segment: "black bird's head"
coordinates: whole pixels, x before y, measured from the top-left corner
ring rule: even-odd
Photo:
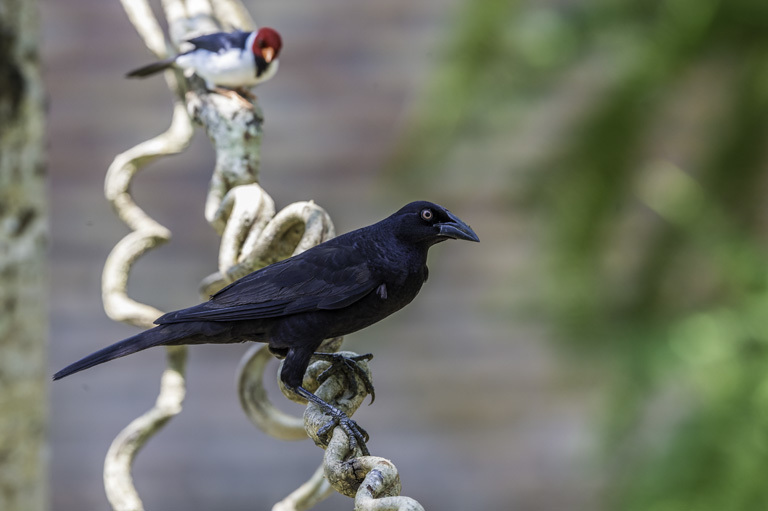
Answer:
[[[479,242],[479,238],[469,226],[442,206],[426,201],[417,201],[406,205],[390,217],[396,223],[396,235],[401,239],[410,243],[432,245],[450,239],[458,239]]]

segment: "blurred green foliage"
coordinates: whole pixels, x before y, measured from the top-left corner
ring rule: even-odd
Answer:
[[[546,242],[544,304],[554,317],[565,346],[611,376],[611,394],[605,438],[606,508],[628,511],[745,511],[768,509],[768,321],[768,261],[765,241],[768,227],[768,2],[761,0],[680,0],[541,2],[474,0],[463,3],[452,39],[411,132],[392,169],[401,181],[425,188],[445,171],[446,161],[464,140],[477,142],[490,128],[520,124],[524,108],[542,108],[573,85],[574,72],[586,68],[592,90],[574,114],[562,114],[563,131],[545,134],[546,155],[530,166],[529,202],[542,215]],[[491,176],[484,161],[465,171],[479,183]],[[500,168],[522,178],[511,160]]]

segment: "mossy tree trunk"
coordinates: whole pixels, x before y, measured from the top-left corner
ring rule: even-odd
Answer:
[[[46,323],[46,269],[45,254],[47,231],[43,150],[43,93],[39,65],[38,2],[27,0],[0,0],[0,508],[4,511],[36,511],[46,509],[48,504],[46,449]]]

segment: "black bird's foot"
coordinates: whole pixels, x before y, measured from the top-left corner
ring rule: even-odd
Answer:
[[[342,411],[328,403],[302,387],[297,387],[296,392],[303,397],[317,405],[325,414],[331,416],[330,420],[320,428],[317,432],[318,437],[324,441],[326,445],[329,443],[332,432],[336,426],[340,426],[347,435],[350,449],[354,452],[356,448],[359,448],[363,456],[369,456],[370,454],[366,444],[369,439],[367,431],[359,425]]]
[[[317,432],[318,436],[328,443],[333,430],[337,426],[341,427],[348,436],[350,449],[354,451],[356,447],[359,447],[363,456],[369,456],[370,454],[366,444],[369,439],[367,431],[341,411],[332,407],[326,412],[333,417],[322,427]]]
[[[362,369],[358,363],[360,361],[370,361],[373,357],[372,353],[350,357],[337,353],[313,353],[316,359],[327,361],[331,363],[330,367],[322,372],[317,378],[318,383],[322,384],[328,378],[341,372],[345,377],[349,383],[349,387],[353,390],[352,399],[357,395],[357,383],[354,376],[358,376],[362,381],[365,387],[367,393],[371,395],[371,405],[375,399],[375,391],[371,380],[367,373]]]

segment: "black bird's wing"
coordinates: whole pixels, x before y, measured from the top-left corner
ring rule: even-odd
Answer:
[[[186,41],[194,45],[195,49],[202,49],[213,52],[218,52],[227,50],[232,48],[243,49],[251,32],[239,31],[231,32],[221,32],[199,36]]]
[[[169,313],[157,319],[156,324],[174,323],[192,321],[226,321],[270,318],[311,311],[337,309],[345,307],[359,300],[374,290],[381,283],[374,279],[364,256],[356,248],[334,244],[321,244],[299,255],[268,266],[239,279],[212,296],[208,302],[182,310]]]

